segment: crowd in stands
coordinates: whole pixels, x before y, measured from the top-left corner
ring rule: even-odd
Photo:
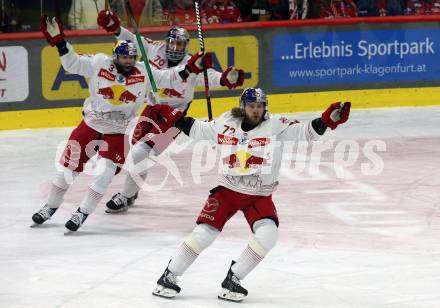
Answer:
[[[338,18],[377,16],[422,15],[440,15],[440,0],[200,0],[202,22],[206,24],[218,24],[253,21],[288,20],[323,18],[327,19]],[[68,0],[64,1],[52,0],[37,1],[19,0],[0,0],[0,32],[38,31],[38,18],[42,12],[60,17],[67,29],[98,29],[96,19],[98,12],[108,6],[121,17],[123,25],[130,26],[130,22],[125,11],[124,0],[89,0]],[[196,19],[193,0],[130,0],[137,23],[141,26],[180,25],[187,25],[196,23]]]

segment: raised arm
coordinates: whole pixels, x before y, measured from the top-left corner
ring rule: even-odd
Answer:
[[[99,59],[97,58],[105,56],[101,54],[93,55],[78,55],[73,48],[69,43],[65,43],[64,46],[57,45],[58,50],[60,55],[61,63],[64,69],[68,72],[74,74],[82,75],[86,77],[91,77],[94,72],[94,63]]]
[[[211,68],[207,70],[208,75],[208,79],[210,88],[220,88],[224,86],[221,83],[221,79],[222,73],[219,72]],[[204,76],[203,74],[199,74],[197,77],[196,81],[196,85],[199,86],[204,86]]]
[[[111,11],[107,10],[101,10],[98,14],[97,21],[98,25],[104,29],[108,32],[113,32],[117,38],[119,36],[122,29],[121,24],[121,22],[117,14]]]
[[[160,126],[161,121],[165,122],[169,126],[174,126],[190,137],[196,140],[209,140],[217,143],[217,134],[216,123],[215,121],[207,122],[201,121],[187,116],[183,116],[183,113],[177,109],[172,108],[171,106],[167,105],[156,104],[152,108],[152,112],[158,114],[159,123],[155,123]]]
[[[244,71],[240,69],[237,69],[233,67],[228,67],[228,69],[222,73],[217,71],[213,69],[207,69],[209,84],[210,88],[217,88],[226,87],[229,89],[233,89],[238,86],[242,86],[244,81]],[[204,78],[202,74],[197,77],[196,85],[200,86],[204,86]]]
[[[299,141],[303,140],[308,141],[313,141],[319,139],[320,136],[324,134],[328,126],[333,130],[340,124],[345,123],[348,119],[351,106],[350,102],[342,103],[338,102],[329,106],[322,116],[311,121],[303,123],[293,123],[280,133],[279,139],[283,141]]]
[[[133,42],[138,50],[140,50],[140,48],[138,42],[136,38],[136,35],[131,32],[125,28],[121,26],[120,29],[119,33],[115,32],[115,35],[118,40],[129,40]],[[141,39],[145,49],[146,49],[147,54],[149,53],[148,51],[149,43],[147,39],[145,37],[141,36]]]
[[[136,38],[135,34],[131,32],[127,29],[121,26],[120,28],[119,26],[119,31],[114,32],[115,35],[118,40],[130,40],[134,42],[136,42]],[[144,44],[144,46],[146,42],[144,38],[142,36],[142,39]]]
[[[327,126],[318,118],[314,120],[301,123],[291,123],[286,129],[281,132],[279,136],[279,140],[284,141],[314,141],[319,139],[321,135],[323,135],[327,128]]]
[[[215,120],[210,122],[206,122],[195,119],[191,117],[183,117],[175,123],[176,127],[180,129],[180,130],[191,138],[197,140],[208,140],[212,141],[216,143],[217,141],[217,137],[216,124]]]
[[[201,75],[203,67],[207,67],[209,71],[212,66],[212,55],[209,53],[204,54],[200,52],[198,52],[189,59],[186,65],[181,65],[168,69],[152,70],[153,76],[156,83],[159,88],[174,88],[182,84],[181,83],[186,81],[190,74],[196,74]]]
[[[138,50],[139,46],[135,34],[134,34],[125,28],[121,26],[120,20],[117,14],[108,10],[101,10],[98,15],[97,21],[99,26],[100,26],[108,32],[113,32],[118,40],[128,40],[132,41],[135,45]],[[141,37],[144,46],[148,47],[148,41],[143,37]]]
[[[70,73],[83,75],[88,77],[93,75],[93,61],[99,56],[81,56],[76,53],[71,45],[66,42],[64,35],[63,28],[59,20],[55,17],[51,19],[44,15],[40,20],[40,29],[51,46],[56,46],[60,55],[63,68]]]

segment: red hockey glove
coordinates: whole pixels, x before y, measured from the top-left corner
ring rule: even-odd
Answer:
[[[165,122],[170,126],[172,126],[182,117],[183,113],[179,110],[175,109],[168,105],[157,104],[152,107],[154,111],[154,112],[158,113]]]
[[[236,68],[232,67],[228,67],[228,69],[222,73],[221,80],[221,84],[224,86],[228,87],[228,89],[233,89],[237,87],[238,86],[242,86],[244,82],[244,71],[240,69],[237,70]]]
[[[203,52],[198,52],[189,59],[186,66],[188,71],[191,73],[199,74],[205,68],[207,69],[212,68],[212,53],[209,52],[205,54],[201,53]]]
[[[119,28],[121,23],[119,17],[114,13],[108,10],[102,10],[98,13],[97,22],[99,26],[100,26],[108,32],[114,32]]]
[[[44,35],[46,39],[51,46],[54,46],[63,42],[64,42],[64,34],[62,25],[60,21],[55,17],[53,17],[51,21],[46,14],[40,17],[40,30]]]
[[[323,123],[324,123],[333,130],[340,124],[344,123],[348,120],[350,112],[351,104],[350,102],[346,102],[341,104],[341,102],[337,102],[332,104],[331,104],[326,111],[322,114],[321,119]]]

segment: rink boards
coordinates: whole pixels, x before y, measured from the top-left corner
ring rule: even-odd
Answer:
[[[351,101],[355,109],[372,108],[414,106],[420,106],[439,105],[440,103],[436,98],[440,97],[440,88],[426,88],[388,89],[344,91],[288,94],[275,94],[269,95],[269,108],[271,112],[276,113],[305,112],[303,111],[321,111],[331,103],[337,101]],[[5,130],[31,128],[66,127],[75,126],[81,121],[82,117],[81,111],[83,107],[68,107],[63,108],[28,110],[4,112],[0,112],[0,130]],[[214,117],[238,105],[238,97],[227,97],[225,98],[212,98],[213,108]],[[188,115],[198,118],[207,118],[206,99],[197,99],[193,101]]]

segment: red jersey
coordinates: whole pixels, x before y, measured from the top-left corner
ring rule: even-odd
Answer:
[[[227,0],[223,1],[213,0],[207,0],[204,5],[202,12],[202,17],[205,23],[210,23],[208,24],[217,23],[226,23],[241,22],[242,20],[240,14],[240,10],[234,2]]]
[[[340,0],[336,1],[332,0],[328,1],[323,1],[317,0],[317,4],[319,8],[319,18],[338,18],[357,17],[357,9],[356,5],[353,0]]]
[[[440,0],[425,1],[421,0],[410,0],[407,2],[407,6],[405,10],[405,15],[440,15]]]
[[[165,20],[165,24],[170,26],[175,25],[185,25],[196,24],[197,20],[194,8],[184,9],[175,7],[171,5],[164,9],[163,13]]]

